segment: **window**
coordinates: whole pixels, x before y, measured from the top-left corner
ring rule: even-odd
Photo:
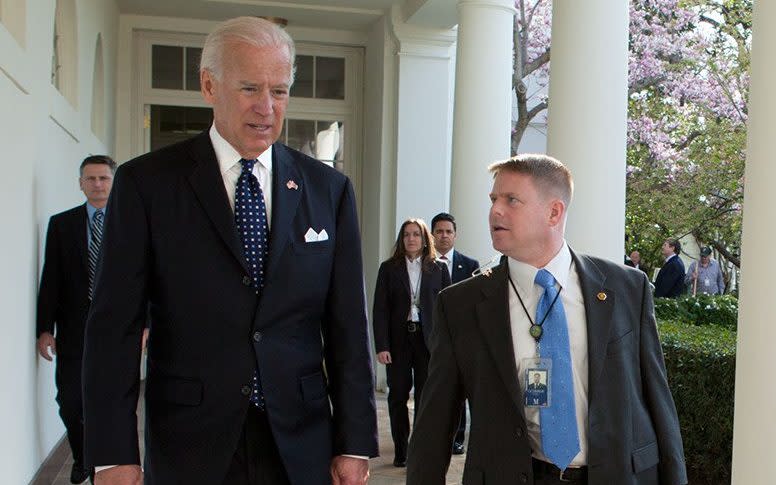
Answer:
[[[195,47],[172,46],[166,45],[152,45],[152,64],[151,85],[153,89],[165,89],[195,91],[200,92],[199,65],[202,49]]]

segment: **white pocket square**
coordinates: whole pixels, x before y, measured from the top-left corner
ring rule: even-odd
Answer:
[[[304,236],[305,242],[309,243],[316,242],[320,242],[325,241],[329,239],[328,234],[324,228],[318,234],[311,226],[307,231]]]

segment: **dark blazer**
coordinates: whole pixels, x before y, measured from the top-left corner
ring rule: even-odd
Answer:
[[[435,331],[432,341],[429,373],[408,454],[408,485],[444,485],[462,400],[468,398],[472,420],[469,447],[463,477],[464,485],[533,483],[531,451],[523,411],[523,396],[518,383],[508,305],[507,263],[505,258],[490,276],[478,276],[441,292],[435,310]],[[643,273],[600,259],[572,253],[581,284],[588,332],[589,389],[588,473],[590,485],[679,485],[687,482],[681,437],[675,407],[667,382],[663,358],[654,317],[650,287]]]
[[[654,297],[668,297],[670,298],[677,297],[685,293],[684,276],[685,278],[685,270],[684,263],[678,255],[665,262],[659,271],[655,281],[655,288]]]
[[[83,352],[84,329],[89,308],[88,289],[89,283],[87,253],[87,206],[83,204],[50,217],[46,240],[45,257],[37,304],[37,319],[36,338],[45,332],[56,333],[57,356],[64,358],[80,358]]]
[[[463,254],[456,250],[454,250],[453,254],[452,283],[457,283],[471,277],[474,271],[479,268],[479,263],[478,261]]]
[[[407,317],[410,313],[411,301],[411,289],[406,263],[403,258],[401,261],[384,260],[379,269],[373,307],[373,321],[376,352],[395,351],[395,346],[403,344],[407,333]],[[432,318],[435,298],[442,289],[450,285],[450,278],[446,265],[442,262],[435,261],[424,266],[421,276],[421,283],[419,299],[421,326],[425,343],[430,349],[430,338],[433,326]]]
[[[153,324],[148,346],[145,439],[145,483],[149,485],[221,483],[230,464],[248,411],[251,380],[258,363],[269,422],[281,457],[292,484],[330,484],[329,468],[332,455],[378,455],[372,371],[367,330],[360,242],[352,187],[347,178],[324,164],[278,143],[274,145],[270,247],[260,299],[252,285],[216,157],[207,131],[191,139],[142,156],[119,167],[109,201],[97,287],[87,325],[84,364],[84,393],[86,460],[91,465],[139,463],[136,418],[141,326],[134,322],[149,300]],[[307,243],[304,237],[309,228],[329,233],[327,241]]]

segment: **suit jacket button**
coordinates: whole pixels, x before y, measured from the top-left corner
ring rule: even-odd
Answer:
[[[516,431],[516,434],[518,438],[522,438],[523,437],[523,433],[522,429],[518,427]]]
[[[241,390],[241,394],[244,396],[250,396],[252,390],[250,386],[244,385],[246,386],[242,386]]]
[[[263,336],[261,332],[257,331],[253,334],[253,340],[258,343],[262,338]]]
[[[252,284],[252,280],[249,275],[245,275],[242,280],[242,282],[245,286],[249,286]]]
[[[521,482],[526,483],[528,482],[528,478],[527,474],[524,473],[520,475]]]

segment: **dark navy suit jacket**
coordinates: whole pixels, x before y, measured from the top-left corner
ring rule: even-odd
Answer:
[[[57,355],[62,358],[82,358],[84,331],[89,308],[88,289],[87,232],[87,206],[83,204],[55,215],[50,218],[46,240],[45,257],[37,304],[37,338],[44,332],[56,333]]]
[[[685,276],[685,267],[681,259],[678,255],[667,260],[659,271],[655,283],[655,297],[667,297],[671,298],[679,296],[685,292],[684,278]]]
[[[231,462],[248,413],[251,380],[258,363],[270,426],[291,484],[329,485],[331,456],[343,454],[371,456],[378,455],[373,380],[366,319],[360,240],[352,186],[345,176],[322,163],[276,142],[273,151],[273,201],[269,254],[260,298],[253,287],[219,167],[207,130],[196,137],[137,158],[118,168],[108,206],[97,288],[87,324],[84,363],[85,454],[88,465],[139,463],[136,416],[141,330],[138,317],[149,300],[154,323],[148,345],[145,440],[145,484],[221,484]],[[329,240],[305,243],[305,233],[311,228],[319,233],[325,228]]]
[[[480,266],[478,261],[463,254],[456,250],[453,251],[453,264],[451,281],[454,284],[467,279],[471,277],[473,272]]]

